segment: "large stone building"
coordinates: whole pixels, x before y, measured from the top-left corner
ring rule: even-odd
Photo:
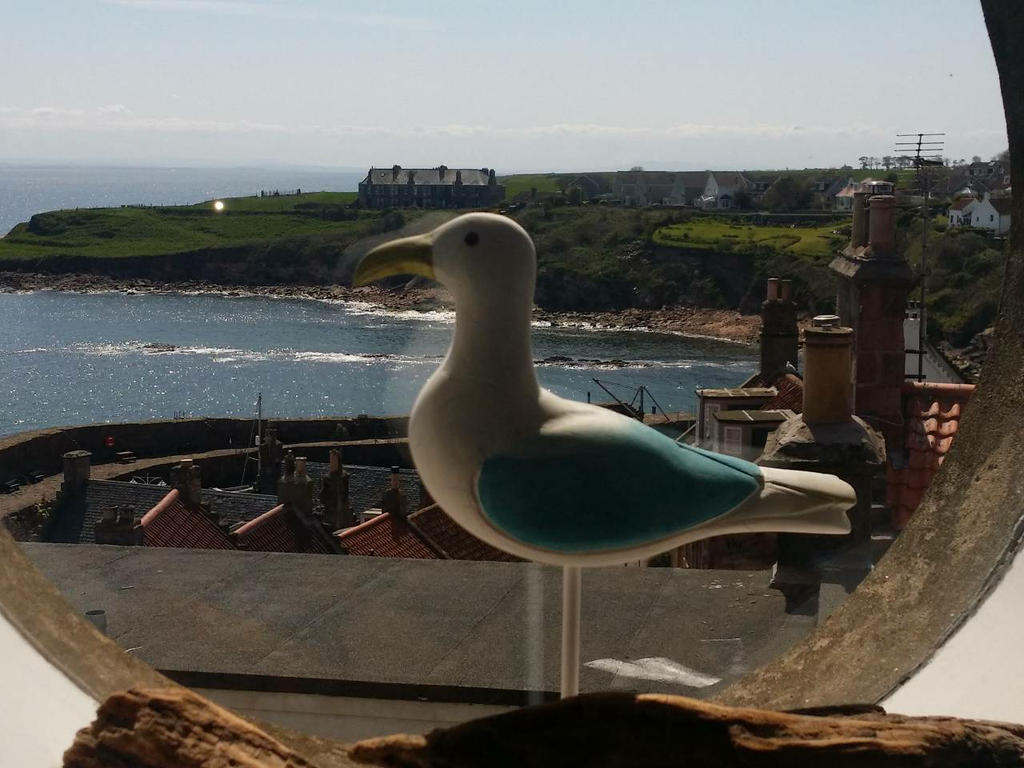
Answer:
[[[398,165],[382,169],[370,168],[366,178],[358,185],[359,199],[364,206],[375,209],[396,208],[476,208],[492,206],[502,201],[505,196],[505,187],[497,182],[494,169],[450,169],[443,165],[434,168],[418,169],[405,169]]]

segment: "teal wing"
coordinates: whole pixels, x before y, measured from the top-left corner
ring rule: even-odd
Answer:
[[[593,428],[536,436],[508,453],[491,456],[483,463],[478,480],[478,493],[485,516],[499,529],[522,542],[557,552],[578,553],[624,549],[677,534],[733,509],[761,488],[761,473],[757,466],[745,461],[685,446],[638,422],[623,418],[619,423],[598,422]]]

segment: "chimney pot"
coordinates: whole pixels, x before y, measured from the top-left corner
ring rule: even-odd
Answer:
[[[895,197],[891,195],[874,195],[870,200],[869,238],[871,247],[872,256],[876,258],[887,258],[895,256]]]
[[[854,248],[865,247],[868,243],[869,217],[869,211],[867,205],[868,192],[855,192],[853,196],[853,215],[851,231],[851,246]]]
[[[199,465],[194,463],[192,459],[182,459],[179,464],[172,468],[170,475],[171,486],[177,490],[182,501],[187,504],[197,505],[201,504],[201,471]]]
[[[851,419],[853,412],[852,350],[853,329],[838,325],[838,317],[831,315],[824,315],[813,318],[812,327],[804,332],[804,381],[803,420],[807,425],[847,423]]]
[[[792,297],[792,280],[786,279],[780,280],[781,290],[781,301],[791,301]]]
[[[767,301],[774,301],[780,299],[779,282],[780,282],[778,278],[768,278],[767,283]]]

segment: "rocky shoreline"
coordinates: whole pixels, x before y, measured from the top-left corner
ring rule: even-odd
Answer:
[[[342,302],[361,302],[389,311],[414,311],[423,312],[453,309],[451,299],[442,289],[430,287],[407,287],[403,289],[387,289],[376,286],[354,288],[338,285],[266,285],[262,286],[220,285],[197,281],[179,282],[161,282],[142,279],[116,279],[102,275],[80,274],[53,275],[36,273],[0,272],[0,294],[46,290],[83,293],[113,291],[131,294],[156,293],[206,294],[232,296],[256,296]],[[748,344],[756,343],[760,327],[760,316],[743,315],[735,311],[694,307],[667,307],[659,309],[630,309],[599,312],[553,312],[536,307],[534,311],[535,321],[552,325],[593,329],[646,331],[708,338]]]

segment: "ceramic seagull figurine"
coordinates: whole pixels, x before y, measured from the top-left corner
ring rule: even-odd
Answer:
[[[413,460],[429,493],[458,524],[489,544],[526,559],[563,566],[563,632],[562,695],[578,693],[580,567],[615,565],[641,560],[689,542],[723,534],[757,532],[846,533],[851,529],[845,512],[856,502],[852,487],[832,475],[759,467],[746,461],[682,445],[637,421],[603,408],[563,399],[540,387],[535,374],[530,335],[536,265],[534,246],[527,232],[507,216],[475,212],[458,217],[427,234],[397,239],[373,249],[358,266],[353,281],[358,286],[392,275],[411,274],[436,279],[452,291],[456,308],[455,334],[447,356],[419,393],[410,417],[409,438]]]

